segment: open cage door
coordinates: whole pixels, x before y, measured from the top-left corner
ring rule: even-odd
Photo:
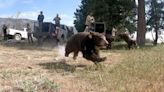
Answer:
[[[105,28],[105,23],[103,22],[95,22],[94,25],[94,31],[97,32],[101,33],[105,33],[106,27]]]

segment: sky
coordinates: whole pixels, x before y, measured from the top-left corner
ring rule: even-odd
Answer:
[[[44,21],[48,22],[52,22],[54,23],[53,19],[58,13],[61,18],[61,24],[65,24],[69,26],[73,26],[74,14],[74,13],[81,3],[81,0],[0,0],[0,17],[3,18],[24,18],[28,19],[37,20],[37,17],[41,10],[42,12],[43,10],[43,14],[45,17]]]

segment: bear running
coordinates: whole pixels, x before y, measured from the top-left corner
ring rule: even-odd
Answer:
[[[100,57],[99,53],[99,49],[102,48],[106,47],[108,45],[108,41],[106,39],[105,35],[102,34],[97,32],[78,32],[80,33],[76,34],[69,39],[66,44],[65,51],[65,56],[68,57],[70,53],[74,52],[72,53],[74,53],[73,59],[76,59],[78,55],[78,52],[81,51],[83,55],[83,59],[84,58],[88,60],[90,60],[95,63],[105,61],[106,59],[106,57]]]

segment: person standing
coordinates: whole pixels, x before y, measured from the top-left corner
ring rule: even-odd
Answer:
[[[4,40],[7,40],[7,26],[4,24],[2,28],[4,37]]]
[[[44,16],[42,11],[40,11],[40,15],[39,13],[37,20],[39,25],[39,29],[38,32],[39,30],[38,35],[38,39],[37,37],[38,41],[38,45],[40,45],[42,41],[42,37],[41,33],[43,29],[43,26]]]
[[[57,40],[57,42],[59,42],[61,38],[60,35],[61,31],[60,27],[60,23],[61,17],[60,19],[59,14],[57,14],[55,18],[52,20],[55,21],[56,28],[55,29]]]
[[[42,26],[44,18],[43,12],[41,11],[40,10],[40,14],[39,14],[37,19],[39,24],[40,32],[42,30]]]
[[[73,29],[74,30],[73,26],[72,28],[71,26],[70,29],[68,31],[67,38],[70,38],[74,33]]]
[[[27,27],[26,31],[27,29],[28,41],[29,43],[33,43],[32,32],[31,28],[29,23],[28,22],[26,27]]]
[[[92,11],[86,18],[85,27],[86,25],[85,30],[86,31],[92,31],[93,29],[93,25],[95,21],[95,17],[94,19],[93,14]]]
[[[61,19],[58,14],[57,14],[55,18],[52,20],[56,22],[55,23],[56,27],[60,27],[60,21]]]

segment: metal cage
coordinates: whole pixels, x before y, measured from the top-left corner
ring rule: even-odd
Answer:
[[[93,28],[94,26],[94,30],[95,32],[104,33],[106,31],[106,27],[104,22],[95,22]]]

